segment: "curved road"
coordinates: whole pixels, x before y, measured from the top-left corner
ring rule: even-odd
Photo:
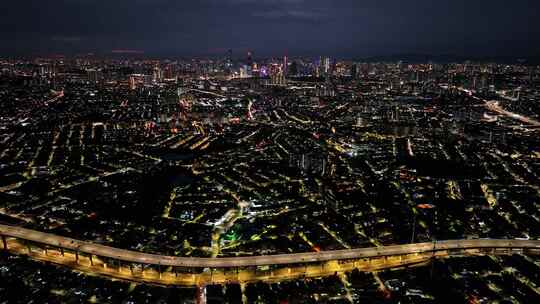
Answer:
[[[46,233],[14,226],[0,225],[0,235],[66,249],[127,262],[155,265],[182,267],[211,268],[227,268],[255,266],[292,264],[378,257],[430,252],[467,249],[498,248],[532,249],[540,253],[540,240],[496,240],[492,239],[440,241],[436,242],[388,246],[375,248],[369,248],[290,254],[261,256],[217,258],[176,257],[151,254],[115,248]]]
[[[500,106],[498,101],[486,101],[486,105],[485,103],[486,108],[490,110],[499,114],[507,116],[511,118],[519,121],[526,124],[529,124],[535,127],[540,127],[540,122],[525,116],[511,112],[506,110]]]

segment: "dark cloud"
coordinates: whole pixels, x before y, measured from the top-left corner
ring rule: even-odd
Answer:
[[[3,15],[0,19],[0,54],[29,54],[53,52],[109,52],[114,49],[142,50],[149,55],[189,55],[213,53],[217,50],[254,50],[258,55],[301,54],[326,54],[338,56],[364,56],[406,53],[423,53],[473,55],[536,55],[540,50],[540,23],[537,13],[540,8],[540,0],[491,0],[418,0],[414,1],[388,0],[211,0],[186,1],[164,0],[18,0],[0,2]]]

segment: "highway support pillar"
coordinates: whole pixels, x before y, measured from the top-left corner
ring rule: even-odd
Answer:
[[[75,256],[76,262],[78,265],[79,259],[79,255],[78,251],[75,251]]]
[[[133,266],[132,262],[131,264],[130,262],[129,266],[131,274],[132,275],[134,275]]]
[[[63,257],[64,255],[64,250],[61,246],[60,248],[60,252]]]
[[[4,250],[8,250],[8,247],[6,238],[3,234],[2,236],[3,248]]]
[[[162,271],[161,264],[158,264],[158,267],[159,279],[162,279]]]
[[[94,266],[93,259],[93,254],[90,254],[89,257],[91,267],[92,266]]]

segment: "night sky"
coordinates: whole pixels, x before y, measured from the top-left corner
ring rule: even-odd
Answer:
[[[48,0],[3,0],[0,4],[0,56],[94,53],[107,54],[127,51],[140,52],[150,56],[220,56],[230,49],[239,56],[252,49],[257,56],[282,55],[324,55],[340,57],[359,57],[402,54],[448,54],[470,56],[532,56],[540,54],[540,0],[319,0]]]

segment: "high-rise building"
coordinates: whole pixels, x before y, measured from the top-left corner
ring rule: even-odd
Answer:
[[[232,72],[233,63],[232,62],[232,57],[233,53],[232,49],[229,49],[227,52],[226,58],[225,61],[225,71],[227,74],[231,74]]]
[[[155,66],[157,67],[154,67],[152,77],[152,82],[155,83],[161,82],[163,79],[163,72],[159,66]]]
[[[248,66],[252,67],[253,63],[253,61],[252,52],[250,51],[248,51],[247,56],[247,60],[246,62]]]
[[[288,75],[288,60],[287,56],[284,56],[283,61],[283,73],[284,77],[287,77]]]
[[[153,82],[153,76],[149,75],[143,75],[142,77],[143,81],[143,85],[146,86],[151,86]]]
[[[317,61],[315,63],[315,73],[316,77],[321,77],[321,76],[323,72],[323,61],[322,57],[319,57]]]
[[[288,70],[288,74],[293,76],[297,76],[298,74],[298,63],[296,61],[292,61]]]
[[[45,76],[47,74],[47,70],[46,66],[42,65],[40,65],[39,68],[39,76]]]
[[[102,74],[101,70],[95,69],[88,69],[87,72],[88,81],[94,83],[100,82],[102,79]]]
[[[329,57],[325,57],[323,63],[323,73],[324,75],[328,75],[331,74],[331,59]]]
[[[279,72],[271,75],[271,84],[277,86],[285,86],[286,84],[287,83],[282,71]]]
[[[240,78],[247,78],[251,76],[251,69],[248,65],[244,65],[244,66],[240,68]]]
[[[355,63],[354,62],[351,66],[350,74],[352,78],[352,79],[356,79],[358,76],[358,65]]]
[[[232,59],[233,53],[232,49],[229,49],[227,52],[227,57],[226,61],[227,65],[229,68],[232,67]]]
[[[129,86],[130,90],[135,90],[137,88],[136,83],[136,81],[135,76],[131,75],[129,78]]]
[[[164,79],[168,79],[170,80],[176,78],[175,67],[171,65],[167,65],[164,69],[163,71],[163,75]]]

